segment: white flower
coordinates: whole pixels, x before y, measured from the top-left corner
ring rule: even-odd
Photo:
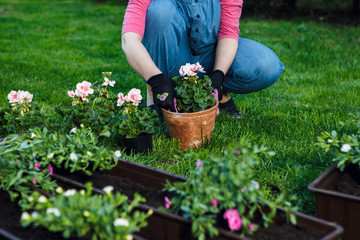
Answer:
[[[76,191],[75,189],[70,189],[66,191],[66,193],[65,191],[63,195],[67,197],[75,195]]]
[[[115,81],[112,81],[110,80],[106,77],[104,77],[104,83],[101,85],[104,86],[111,85],[109,86],[114,87]]]
[[[21,103],[30,103],[32,101],[33,95],[31,94],[27,91],[18,91],[18,96],[17,94],[18,102]]]
[[[83,190],[80,190],[80,194],[83,195],[85,195],[85,190],[81,189]]]
[[[78,159],[78,155],[77,157],[76,153],[72,152],[70,155],[70,159],[73,161],[77,161]]]
[[[71,129],[70,133],[76,133],[77,129],[76,127],[75,127]]]
[[[348,144],[343,144],[340,150],[343,152],[348,152],[351,148],[352,147]]]
[[[103,188],[103,192],[104,191],[108,194],[110,194],[113,190],[114,189],[113,186],[107,186]]]
[[[58,186],[60,187],[57,187],[55,191],[59,194],[63,193],[63,191],[62,187]]]
[[[31,138],[37,137],[36,136],[33,132],[31,135]]]
[[[121,154],[120,150],[118,150],[114,152],[114,155],[119,158],[120,156],[121,158]]]
[[[12,90],[8,95],[8,97],[9,103],[17,103],[18,101],[18,92]]]
[[[87,151],[87,155],[91,157],[92,155],[93,154],[89,151]]]
[[[186,63],[186,65],[181,66],[180,70],[179,71],[180,75],[183,76],[196,76],[196,71],[198,70],[198,66],[194,64]]]
[[[31,215],[32,218],[37,219],[39,216],[40,215],[36,212],[33,212]]]
[[[117,106],[122,106],[125,101],[127,97],[128,96],[124,97],[123,93],[119,93],[118,95],[118,99],[119,98],[117,102]]]
[[[68,91],[68,96],[72,98],[74,98],[75,94],[75,92],[73,91]]]
[[[133,103],[134,106],[139,106],[137,105],[141,102],[142,98],[141,94],[141,90],[134,88],[130,90],[127,95],[128,99],[128,101]]]
[[[23,212],[21,216],[22,221],[23,220],[27,220],[31,219],[31,215],[27,212]]]
[[[47,214],[53,214],[58,217],[61,215],[59,209],[55,208],[48,208],[46,211]]]
[[[48,200],[47,199],[45,196],[41,195],[38,200],[40,203],[44,203]]]
[[[123,226],[128,227],[129,225],[129,221],[126,219],[122,218],[119,218],[115,219],[114,223],[113,223],[115,227],[119,226]]]
[[[54,153],[51,153],[47,155],[47,159],[48,158],[50,159],[54,157]]]
[[[93,94],[94,92],[94,90],[90,88],[92,84],[90,82],[84,81],[80,83],[79,82],[76,86],[76,89],[75,94],[79,97],[83,98],[84,95],[85,97],[89,95],[89,94]]]

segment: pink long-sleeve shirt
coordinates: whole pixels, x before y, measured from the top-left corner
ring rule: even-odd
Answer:
[[[218,40],[225,38],[232,38],[238,41],[239,35],[239,21],[241,14],[242,10],[243,0],[220,0],[221,8],[220,27],[219,29]],[[122,34],[129,32],[134,32],[138,34],[142,37],[144,36],[146,15],[148,6],[149,6],[152,0],[129,0],[124,19],[123,23]]]

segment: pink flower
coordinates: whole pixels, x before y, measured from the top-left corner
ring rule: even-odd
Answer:
[[[167,97],[167,95],[163,94],[161,94],[159,98],[160,101],[165,101]]]
[[[124,93],[120,93],[118,94],[118,98],[119,98],[117,102],[117,106],[119,106],[123,105],[123,104],[125,101],[126,100],[123,94]]]
[[[248,227],[250,231],[254,231],[255,227],[255,225],[254,224],[250,224]]]
[[[181,66],[179,72],[181,76],[196,76],[196,72],[198,68],[195,64],[186,63],[186,65]]]
[[[18,102],[18,92],[12,90],[8,95],[7,97],[9,101],[9,103],[14,103]]]
[[[106,77],[104,77],[104,83],[101,85],[104,86],[111,85],[109,86],[114,87],[115,81],[112,81],[110,80]]]
[[[199,63],[198,61],[195,65],[196,65],[197,71],[202,73],[206,73],[204,69]]]
[[[231,210],[226,210],[223,216],[224,219],[228,221],[229,228],[232,230],[238,230],[240,229],[242,224],[242,220],[239,216],[237,209],[229,209]]]
[[[32,183],[35,184],[36,184],[37,180],[37,178],[33,178]]]
[[[84,101],[88,101],[87,97],[86,99],[87,94],[84,93],[77,89],[75,91],[75,95],[79,97]]]
[[[85,97],[89,95],[89,94],[93,94],[94,92],[94,90],[89,87],[91,87],[91,83],[86,81],[84,81],[82,82],[77,84],[76,87],[78,89],[76,89],[80,94],[85,95]],[[82,97],[78,95],[78,94],[76,95],[80,97]]]
[[[230,210],[226,210],[223,216],[224,219],[226,220],[231,219],[236,217],[240,217],[239,216],[237,209],[228,209]]]
[[[68,93],[69,97],[74,98],[75,94],[75,92],[73,91],[68,91]]]
[[[40,168],[41,164],[40,166],[40,163],[35,163],[34,166],[36,168]]]
[[[217,206],[218,202],[216,198],[213,198],[211,202],[212,206]]]
[[[138,105],[141,101],[142,100],[141,91],[138,89],[134,88],[130,90],[127,96],[128,97],[128,101],[133,102],[134,107],[135,106],[139,106]]]
[[[234,153],[234,155],[238,155],[236,156],[240,155],[240,151],[238,150],[237,149]]]
[[[30,103],[32,101],[33,95],[34,94],[30,94],[28,91],[18,91],[18,96],[17,94],[18,102],[22,104],[23,103]]]
[[[228,219],[228,225],[231,230],[236,230],[234,231],[240,230],[242,223],[242,219],[239,217],[235,217],[231,219]]]
[[[48,170],[50,174],[51,177],[53,174],[53,166],[52,168],[51,164],[48,165]]]
[[[165,208],[168,209],[170,208],[171,203],[170,199],[166,196],[164,197],[165,203]]]
[[[196,170],[200,169],[202,167],[203,163],[203,161],[202,160],[198,160],[196,163]]]

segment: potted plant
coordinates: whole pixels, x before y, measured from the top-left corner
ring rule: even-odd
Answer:
[[[17,90],[19,91],[12,91],[8,94],[7,98],[10,104],[0,109],[0,136],[4,137],[11,133],[15,133],[20,134],[28,132],[28,129],[37,126],[42,126],[49,121],[49,116],[42,113],[37,105],[32,102],[33,98],[33,94],[32,94],[27,91]]]
[[[91,83],[85,80],[76,84],[76,89],[67,92],[68,96],[72,99],[72,105],[70,108],[61,106],[56,108],[56,112],[60,115],[56,124],[61,126],[62,130],[66,132],[73,128],[79,128],[81,124],[85,125],[87,127],[91,127],[94,133],[98,136],[110,137],[111,133],[110,131],[118,120],[120,116],[116,108],[116,95],[111,91],[116,82],[110,79],[112,74],[111,72],[103,72],[103,79],[99,82]]]
[[[152,151],[152,135],[155,131],[159,123],[156,111],[150,112],[149,108],[139,108],[142,98],[140,89],[132,88],[125,97],[123,93],[119,93],[118,96],[117,106],[120,107],[121,114],[123,117],[115,126],[118,130],[119,134],[123,136],[122,138],[126,148],[125,149],[126,153],[129,154],[132,152],[137,153],[141,153],[145,152]]]
[[[181,149],[191,148],[199,146],[207,139],[211,139],[211,133],[213,129],[218,108],[218,101],[214,97],[210,78],[206,75],[201,79],[197,76],[198,72],[205,73],[204,69],[199,63],[193,64],[188,63],[181,67],[179,71],[180,75],[173,78],[176,83],[175,92],[176,90],[177,95],[175,103],[176,112],[172,112],[164,109],[162,111],[168,127],[169,132],[172,138],[180,140],[181,145]],[[165,94],[157,96],[160,100],[167,97],[166,92]]]
[[[215,235],[217,230],[218,235],[210,239],[244,240],[249,239],[264,239],[263,236],[272,237],[267,239],[283,239],[284,229],[291,230],[293,234],[301,239],[336,239],[342,234],[342,228],[337,225],[295,212],[291,212],[296,216],[297,226],[287,222],[285,209],[277,207],[275,212],[273,202],[268,206],[257,201],[253,205],[242,202],[242,205],[235,205],[235,201],[227,201],[228,194],[243,196],[247,196],[252,200],[261,200],[256,188],[257,184],[249,179],[235,177],[237,170],[230,173],[232,181],[242,185],[235,190],[233,194],[226,190],[216,187],[216,191],[210,186],[204,184],[211,184],[206,181],[201,186],[191,185],[192,178],[189,179],[142,165],[119,159],[118,165],[110,170],[95,172],[90,176],[83,174],[71,174],[59,176],[55,172],[53,177],[60,183],[71,184],[78,186],[89,181],[93,183],[96,189],[100,189],[110,184],[114,186],[114,191],[119,191],[132,199],[136,191],[147,198],[147,202],[138,206],[143,212],[153,208],[154,213],[148,220],[148,227],[142,229],[139,235],[148,239],[167,239],[171,240],[194,239],[199,235],[203,233]],[[255,146],[244,145],[225,152],[223,156],[213,156],[225,162],[229,158],[238,158],[244,161],[264,152],[264,148],[259,148]],[[236,208],[242,222],[243,232],[231,232],[228,227],[229,216],[226,221],[223,217],[225,210]],[[170,186],[181,185],[181,181],[186,186],[184,191],[179,190],[179,197],[183,191],[186,201],[176,197],[177,191]],[[192,192],[191,187],[200,187],[203,193],[203,197],[198,197],[187,192]],[[266,217],[265,223],[273,217],[273,222],[268,229],[262,227],[262,216]],[[220,224],[213,225],[215,212],[220,212]],[[221,169],[214,167],[211,171],[217,172],[217,176],[225,181]],[[201,170],[206,163],[198,162],[196,172],[205,171],[205,168]],[[250,212],[257,208],[259,211],[253,212],[254,219],[247,217],[250,213],[242,210],[248,208]],[[193,232],[194,224],[198,226],[199,234]],[[208,216],[212,219],[208,222],[202,220]],[[191,220],[191,215],[198,216],[195,221]],[[164,186],[167,182],[169,187],[164,192]],[[247,234],[258,228],[252,236]],[[204,197],[204,193],[208,193],[208,198]],[[207,199],[200,203],[199,199]],[[269,228],[276,231],[268,232]],[[220,204],[223,204],[222,210],[220,210]],[[248,235],[240,237],[241,233]],[[244,164],[239,164],[243,167],[248,165]],[[177,209],[178,203],[182,205]],[[190,197],[195,197],[193,202]],[[223,192],[224,196],[219,195]],[[219,209],[212,212],[215,208]],[[191,206],[192,202],[195,207]],[[220,225],[225,222],[224,226]]]
[[[31,211],[30,215],[28,211],[23,212],[21,218],[21,224],[26,227],[32,224],[36,227],[43,226],[53,232],[62,232],[63,238],[68,238],[75,235],[78,237],[87,237],[93,239],[103,239],[132,240],[132,233],[137,232],[143,227],[147,225],[146,219],[152,214],[152,209],[146,212],[141,212],[134,210],[140,202],[144,202],[146,200],[138,194],[135,194],[134,199],[130,202],[127,201],[127,197],[118,192],[115,194],[112,193],[113,186],[106,186],[103,190],[106,194],[92,194],[92,184],[88,183],[86,191],[83,189],[79,191],[73,189],[69,189],[65,191],[59,186],[56,190],[58,195],[48,198],[36,191],[30,196],[32,200],[27,202],[27,205],[22,207]]]
[[[332,159],[335,163],[309,185],[309,189],[315,193],[317,217],[338,223],[344,227],[344,240],[357,239],[360,234],[360,230],[358,226],[358,217],[360,214],[360,171],[359,167],[360,163],[360,120],[359,115],[352,115],[352,119],[347,123],[356,123],[357,130],[352,134],[344,134],[340,136],[336,131],[328,132],[323,132],[318,138],[316,145],[320,146],[326,152],[335,151],[335,155]]]

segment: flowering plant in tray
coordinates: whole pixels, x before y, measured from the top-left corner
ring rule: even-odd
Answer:
[[[81,190],[69,189],[65,191],[59,186],[56,190],[58,195],[48,198],[42,195],[38,192],[34,192],[32,196],[32,202],[28,201],[28,205],[25,208],[32,211],[32,213],[24,212],[21,217],[21,224],[25,227],[31,224],[38,226],[45,226],[49,231],[59,232],[63,232],[63,237],[68,238],[73,235],[80,237],[91,237],[91,239],[97,239],[132,240],[131,234],[138,231],[147,225],[146,219],[152,214],[152,209],[145,213],[133,209],[146,200],[136,193],[133,200],[127,203],[127,196],[123,195],[118,192],[113,194],[113,186],[108,186],[103,189],[105,195],[97,194],[92,194],[92,183],[87,183],[87,190]]]
[[[262,146],[260,147],[251,144],[243,138],[237,146],[236,146],[225,151],[223,156],[211,156],[209,161],[203,161],[199,160],[196,164],[196,168],[192,173],[188,181],[184,182],[167,183],[164,190],[170,192],[173,197],[165,197],[165,209],[163,209],[192,220],[192,234],[202,240],[209,236],[211,237],[219,234],[215,226],[221,226],[232,231],[236,231],[241,235],[247,235],[251,234],[258,229],[258,225],[255,212],[259,213],[265,227],[272,221],[276,214],[276,205],[282,205],[288,212],[291,208],[290,203],[281,195],[274,201],[270,201],[266,199],[265,192],[259,189],[259,184],[252,179],[253,175],[252,171],[254,164],[258,162],[260,155],[267,157],[275,154]],[[287,215],[293,223],[297,223],[294,215]]]

